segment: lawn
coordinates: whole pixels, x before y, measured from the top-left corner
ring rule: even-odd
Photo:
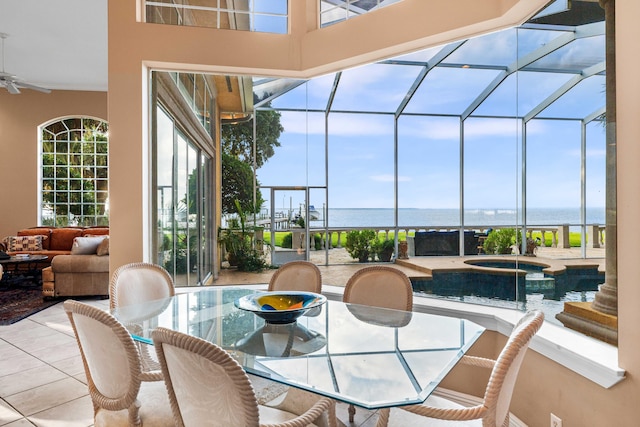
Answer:
[[[581,234],[577,232],[571,232],[569,238],[571,247],[580,247],[581,239]],[[290,232],[281,231],[283,232],[275,232],[275,246],[282,246],[282,241],[285,235],[290,234]],[[551,233],[545,233],[545,246],[551,247],[552,241],[552,237]],[[332,247],[337,247],[338,239],[337,233],[332,233]],[[264,237],[265,243],[270,244],[271,240],[270,232],[264,231]],[[399,232],[399,241],[406,240],[406,232]],[[382,241],[385,239],[385,232],[378,232],[378,239]],[[343,247],[346,240],[346,232],[341,234],[341,243]],[[534,232],[532,237],[535,239],[537,238],[541,238],[541,232]],[[389,235],[390,240],[394,238],[394,232],[390,231]],[[415,232],[410,232],[409,235],[413,236]]]

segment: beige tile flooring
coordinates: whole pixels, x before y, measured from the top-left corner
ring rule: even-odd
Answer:
[[[50,427],[85,427],[93,425],[93,413],[92,404],[88,392],[80,354],[62,303],[59,303],[14,324],[0,327],[0,426],[15,427],[31,426]],[[354,423],[349,425],[346,405],[340,404],[337,409],[338,417],[344,425],[351,426],[374,427],[376,419],[375,414],[369,411],[358,409]],[[104,309],[108,309],[108,299],[83,299],[82,301]]]
[[[62,302],[11,325],[0,327],[0,425],[15,427],[29,426],[56,427],[84,427],[93,425],[93,410],[87,387],[80,354],[69,322],[63,309]],[[84,300],[103,309],[108,309],[108,300]]]

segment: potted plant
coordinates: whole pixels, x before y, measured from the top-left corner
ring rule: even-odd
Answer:
[[[526,243],[524,255],[527,256],[536,256],[537,247],[540,245],[539,240],[534,239],[530,237],[526,237]],[[521,234],[517,232],[516,239],[516,244],[519,251],[522,245],[521,244]]]
[[[360,262],[368,262],[370,254],[373,254],[373,244],[377,237],[375,230],[366,229],[364,230],[353,230],[347,233],[345,247],[350,256]]]
[[[380,262],[390,262],[395,249],[395,241],[391,239],[385,239],[381,241],[376,241],[375,247],[377,256]]]
[[[230,266],[237,266],[239,271],[260,271],[267,267],[267,263],[263,259],[261,252],[254,247],[254,235],[255,229],[247,230],[245,226],[246,222],[246,217],[240,205],[238,200],[235,201],[238,217],[237,221],[230,221],[230,228],[225,229],[221,228],[218,231],[218,243],[225,249]]]

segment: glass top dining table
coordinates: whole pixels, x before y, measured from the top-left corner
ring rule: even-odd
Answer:
[[[291,324],[268,324],[254,313],[235,308],[234,300],[259,291],[253,289],[234,287],[211,287],[195,292],[179,294],[165,299],[113,309],[112,314],[127,327],[135,340],[152,344],[151,333],[157,327],[164,327],[208,340],[227,350],[242,366],[246,372],[362,407],[370,409],[422,403],[483,332],[484,328],[468,320],[422,313],[391,310],[327,300],[325,304],[310,310]]]

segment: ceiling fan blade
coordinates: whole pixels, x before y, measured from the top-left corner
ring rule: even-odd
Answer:
[[[19,87],[34,90],[45,93],[49,93],[52,91],[49,89],[45,88],[27,83],[19,81],[14,83]]]
[[[10,94],[19,94],[21,93],[17,86],[11,81],[7,81],[6,80],[5,85],[7,89]]]

